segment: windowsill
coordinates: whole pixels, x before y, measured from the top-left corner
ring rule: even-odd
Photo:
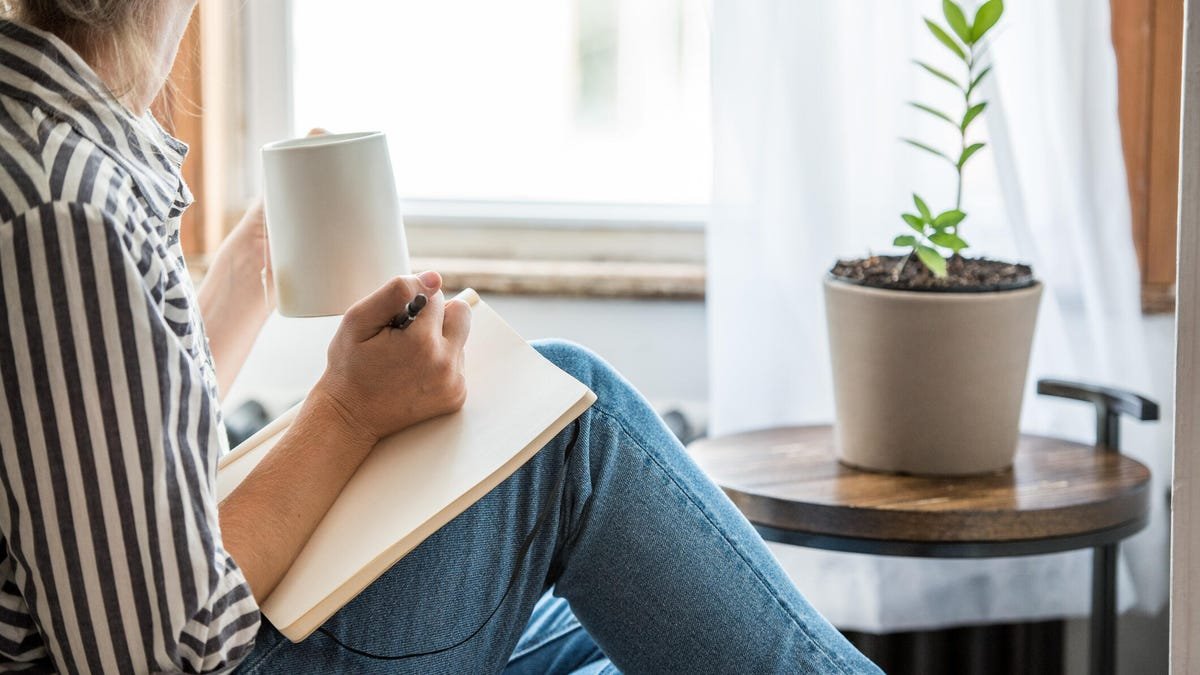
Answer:
[[[449,257],[414,257],[411,262],[414,270],[432,269],[442,274],[448,289],[472,288],[482,293],[530,296],[550,296],[584,298],[637,299],[696,301],[705,298],[706,273],[704,264],[673,262],[666,263],[594,261],[526,260]],[[198,286],[207,270],[207,259],[203,256],[189,258],[188,267],[194,282]]]
[[[702,300],[705,295],[705,265],[694,263],[668,263],[589,261],[489,259],[477,258],[425,258],[412,259],[414,270],[434,269],[442,274],[447,287],[457,289],[470,287],[480,292],[507,295],[674,300]]]

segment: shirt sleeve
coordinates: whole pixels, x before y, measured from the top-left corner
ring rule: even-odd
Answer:
[[[90,205],[52,203],[27,212],[0,227],[0,493],[0,527],[16,584],[56,669],[63,672],[229,671],[252,649],[260,615],[243,575],[222,545],[215,492],[215,471],[220,449],[217,404],[204,381],[202,358],[182,344],[171,324],[179,307],[162,300],[171,283],[183,283],[154,251],[152,231],[117,222]]]

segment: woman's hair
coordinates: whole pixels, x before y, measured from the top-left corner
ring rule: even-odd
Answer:
[[[0,0],[0,13],[4,16],[54,34],[70,46],[92,65],[101,57],[122,85],[114,89],[114,94],[120,96],[149,69],[156,67],[149,53],[148,32],[156,29],[160,16],[160,0]]]

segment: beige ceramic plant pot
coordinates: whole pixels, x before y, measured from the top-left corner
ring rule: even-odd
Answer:
[[[1011,466],[1019,435],[1019,417],[1042,284],[1007,291],[976,293],[919,292],[876,289],[827,278],[824,286],[832,362],[836,412],[835,438],[841,461],[851,465],[877,471],[940,475],[964,475],[999,471]]]

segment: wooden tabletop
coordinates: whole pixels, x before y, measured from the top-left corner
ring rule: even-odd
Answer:
[[[964,478],[931,478],[867,472],[840,464],[834,456],[832,430],[828,425],[771,429],[696,441],[688,451],[755,525],[808,534],[876,540],[947,543],[964,542],[1006,542],[1078,536],[1144,520],[1148,512],[1149,470],[1134,459],[1087,445],[1038,436],[1022,436],[1012,471]]]

